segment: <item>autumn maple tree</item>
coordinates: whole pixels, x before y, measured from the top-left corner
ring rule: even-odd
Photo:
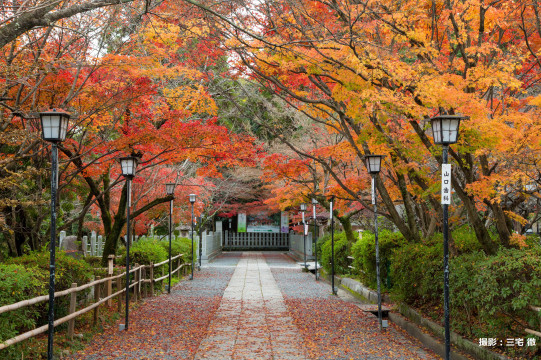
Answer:
[[[165,179],[168,167],[185,162],[198,164],[197,177],[221,177],[221,168],[253,164],[254,150],[251,138],[234,134],[216,121],[217,108],[207,88],[209,81],[208,70],[222,66],[224,53],[219,48],[220,39],[203,20],[204,14],[179,2],[170,2],[151,9],[161,16],[153,16],[132,8],[116,7],[88,13],[76,19],[63,20],[65,26],[58,29],[54,25],[26,32],[17,40],[2,48],[3,93],[2,97],[4,129],[9,132],[11,150],[3,152],[5,189],[16,187],[23,189],[12,180],[15,168],[19,178],[26,173],[29,181],[39,186],[37,193],[47,193],[45,145],[39,139],[37,112],[52,108],[63,108],[72,114],[68,139],[60,145],[61,161],[61,198],[68,194],[71,205],[59,226],[62,230],[77,223],[80,237],[85,215],[93,208],[99,214],[106,237],[104,257],[114,252],[125,223],[126,192],[116,159],[129,153],[140,158],[140,177],[135,179],[134,190],[146,190],[156,182]],[[46,208],[47,201],[20,199],[5,203],[3,210],[8,221],[3,228],[15,230],[15,245],[10,247],[14,253],[21,254],[25,236],[44,224],[46,212],[40,212],[31,219],[11,216],[16,210],[26,215],[37,203]],[[135,218],[156,206],[168,201],[170,197],[149,192],[139,198],[133,213]],[[151,177],[157,173],[163,174],[159,179]],[[180,11],[184,14],[183,19],[176,16]],[[149,176],[149,184],[141,176]]]
[[[364,154],[379,153],[387,155],[382,176],[378,176],[377,187],[385,208],[384,213],[408,239],[415,241],[434,232],[440,218],[437,163],[441,161],[441,148],[433,145],[427,119],[437,114],[463,114],[470,118],[462,124],[459,143],[451,148],[453,167],[453,187],[460,202],[452,206],[456,224],[468,220],[485,252],[493,253],[499,244],[512,246],[514,230],[522,232],[538,217],[531,217],[532,205],[538,198],[539,171],[534,159],[539,152],[537,83],[539,74],[539,19],[536,5],[524,2],[413,2],[399,3],[388,1],[263,1],[248,11],[238,11],[235,26],[224,20],[222,29],[230,35],[229,48],[237,53],[239,68],[317,124],[344,138],[334,152],[342,153],[352,172],[361,167]],[[369,185],[367,176],[345,184],[330,165],[329,157],[309,152],[297,146],[298,153],[324,167],[348,195],[360,202]],[[499,239],[492,238],[489,230],[493,226]],[[398,203],[403,205],[404,216],[395,209]]]

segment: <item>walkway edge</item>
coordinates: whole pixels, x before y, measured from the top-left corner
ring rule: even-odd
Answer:
[[[442,357],[444,353],[444,345],[432,336],[421,331],[419,327],[429,330],[431,333],[436,335],[441,334],[442,340],[444,331],[443,327],[430,320],[424,318],[416,311],[404,304],[398,304],[398,310],[402,316],[389,312],[389,318],[412,336],[416,338],[424,345]],[[452,331],[451,336],[451,342],[453,346],[480,360],[509,360],[509,358],[503,355],[495,353],[472,342],[463,338]],[[377,302],[377,292],[366,287],[358,281],[350,278],[341,278],[339,283],[342,288],[372,302]],[[455,352],[451,352],[451,360],[467,360],[467,358]]]

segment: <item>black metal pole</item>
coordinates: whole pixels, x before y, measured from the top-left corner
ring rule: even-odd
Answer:
[[[332,294],[336,296],[335,285],[335,271],[334,250],[334,223],[333,208],[333,204],[334,200],[335,199],[331,200],[331,208],[330,206],[331,212],[331,266],[331,278]]]
[[[306,234],[305,227],[306,229],[305,220],[305,214],[303,210],[302,212],[302,221],[303,225],[302,229],[303,235],[303,243],[304,261],[304,268],[307,269],[306,249]]]
[[[190,280],[193,280],[194,276],[194,205],[192,202],[191,209],[191,253],[192,259],[191,272],[191,276]]]
[[[169,281],[168,290],[169,295],[171,292],[171,282],[172,262],[171,258],[172,248],[172,220],[173,204],[173,200],[171,200],[170,202],[170,206],[169,227],[169,274],[168,283]]]
[[[131,179],[127,178],[126,181],[127,201],[127,205],[126,209],[127,213],[127,227],[126,250],[126,278],[125,301],[125,325],[124,330],[127,331],[129,324],[129,298],[130,276],[130,271],[129,260],[130,238],[131,234],[130,233],[130,216],[131,194]]]
[[[378,319],[380,331],[382,330],[382,322],[381,299],[380,275],[380,269],[379,246],[378,235],[377,212],[377,204],[376,181],[376,174],[372,174],[373,182],[374,190],[373,188],[374,196],[374,215],[375,237],[376,261],[377,286],[378,302]]]
[[[316,233],[317,229],[316,226],[315,205],[313,205],[314,224],[313,233],[314,242],[315,260],[315,280],[318,281],[318,266],[317,247],[317,238]]]
[[[449,297],[449,237],[448,214],[448,205],[443,203],[443,236],[444,268],[444,316],[445,338],[445,360],[450,360],[450,328],[449,324],[450,320],[449,315],[450,302]],[[448,164],[448,145],[444,145],[442,155],[443,164]]]
[[[199,233],[199,260],[198,258],[199,264],[199,270],[201,269],[202,261],[202,219],[200,216]]]
[[[57,188],[58,166],[58,157],[57,144],[53,141],[51,152],[51,216],[50,239],[50,268],[49,291],[48,327],[48,360],[53,360],[53,348],[54,326],[55,274],[56,227],[56,204]]]

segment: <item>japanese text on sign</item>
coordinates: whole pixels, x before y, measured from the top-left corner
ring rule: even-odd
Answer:
[[[441,204],[451,204],[451,164],[443,164],[442,167],[442,176],[441,197]]]

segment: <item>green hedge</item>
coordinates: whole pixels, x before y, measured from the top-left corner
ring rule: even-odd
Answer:
[[[14,264],[0,264],[0,307],[46,294],[49,275],[48,272],[35,266],[26,268],[25,266]],[[38,323],[38,319],[43,316],[44,306],[39,305],[27,306],[21,309],[0,314],[0,341],[4,341],[27,331],[34,329]],[[0,351],[0,357],[5,359],[12,358],[16,356],[20,357],[22,344],[17,344]]]
[[[497,338],[515,337],[523,333],[524,327],[539,328],[539,318],[528,309],[528,305],[541,306],[541,252],[540,248],[524,249],[501,249],[493,256],[487,256],[483,251],[475,251],[450,258],[450,286],[452,329],[467,336],[476,337],[486,337],[488,333]],[[433,316],[440,317],[443,305],[443,247],[441,242],[435,241],[428,244],[409,244],[395,250],[393,254],[391,270],[394,285],[391,291],[397,298],[407,304],[429,310]]]
[[[393,293],[398,299],[412,305],[429,304],[440,303],[439,296],[443,290],[443,286],[439,279],[443,277],[443,266],[442,261],[443,247],[441,242],[437,241],[429,243],[421,243],[407,244],[398,248],[394,249],[391,259],[391,264],[390,268],[393,287],[392,286]]]
[[[349,274],[350,270],[348,266],[350,262],[347,258],[349,254],[348,242],[345,233],[335,233],[334,238],[334,246],[335,268],[335,274],[340,275]],[[320,257],[321,265],[327,273],[331,274],[331,237],[328,235],[322,238],[321,251]]]
[[[162,239],[162,240],[149,238],[137,241],[132,244],[130,248],[130,264],[148,265],[151,263],[158,263],[168,259],[169,249],[169,242],[167,238]],[[186,238],[177,238],[172,241],[171,246],[172,250],[171,252],[173,257],[179,254],[184,254],[183,258],[184,262],[191,262],[191,240]],[[116,263],[119,265],[125,264],[126,258],[126,247],[122,247],[118,250]]]
[[[479,337],[488,333],[493,333],[502,338],[512,337],[523,333],[524,327],[535,329],[540,327],[539,318],[529,309],[529,305],[541,306],[541,248],[521,249],[506,249],[502,248],[493,256],[487,256],[482,252],[476,252],[451,259],[450,276],[450,287],[452,304],[456,304],[452,309],[452,314],[454,321],[453,327],[463,333]],[[482,328],[475,326],[474,317],[486,326]]]
[[[362,233],[362,238],[357,241],[352,247],[351,252],[354,258],[353,265],[355,269],[355,273],[358,275],[362,282],[372,288],[376,288],[377,284],[376,269],[375,237],[373,233],[366,231]],[[388,288],[391,286],[392,282],[389,269],[391,259],[392,251],[405,243],[403,236],[399,233],[384,230],[378,233],[380,264],[380,276],[382,286]]]
[[[0,304],[4,305],[48,294],[50,253],[47,251],[29,253],[21,257],[9,259],[6,264],[0,265]],[[46,324],[48,312],[48,301],[0,315],[0,336],[2,340]],[[72,283],[85,284],[91,281],[93,274],[92,268],[82,259],[76,259],[68,255],[63,251],[57,251],[55,262],[56,267],[55,276],[55,291],[61,291],[70,288]],[[66,316],[69,312],[70,296],[64,296],[55,299],[55,319]],[[24,342],[18,345],[11,346],[0,352],[0,358],[12,358],[16,356],[20,358],[21,351],[28,343]],[[79,293],[81,298],[87,295],[90,289]],[[64,323],[61,327],[66,327],[68,323]]]
[[[55,275],[55,290],[58,291],[64,290],[70,288],[72,283],[76,283],[80,285],[90,282],[92,280],[93,270],[91,266],[82,259],[77,259],[66,254],[64,250],[56,250],[55,263],[56,268]],[[36,252],[16,258],[11,259],[6,263],[13,264],[17,264],[22,265],[26,268],[36,267],[49,273],[50,255],[49,251],[43,251],[41,252]]]

